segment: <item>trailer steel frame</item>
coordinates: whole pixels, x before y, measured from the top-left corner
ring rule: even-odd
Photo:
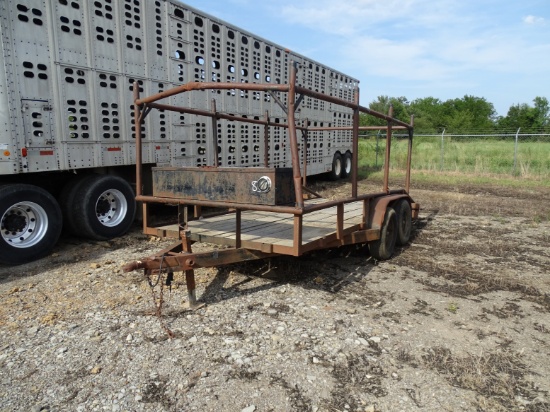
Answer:
[[[299,256],[314,250],[381,240],[386,212],[391,205],[403,199],[410,204],[412,218],[417,218],[419,207],[409,195],[413,131],[413,116],[409,124],[394,118],[392,106],[386,115],[359,105],[359,88],[355,86],[353,103],[336,97],[324,94],[296,85],[298,66],[295,62],[289,62],[290,80],[288,84],[262,84],[194,82],[185,84],[148,97],[140,98],[139,87],[134,87],[134,116],[136,135],[136,200],[143,203],[143,232],[150,235],[176,235],[181,239],[174,246],[157,253],[153,256],[129,263],[123,267],[125,271],[143,269],[149,273],[161,271],[185,271],[190,307],[198,306],[195,291],[194,269],[223,265],[281,255]],[[183,198],[177,193],[163,197],[142,194],[142,181],[141,124],[153,108],[210,117],[216,131],[216,122],[220,119],[263,125],[266,145],[269,140],[268,126],[287,128],[292,158],[292,178],[295,200],[295,205],[246,204],[233,201],[206,200]],[[297,131],[302,131],[303,142],[307,142],[308,131],[352,130],[353,140],[351,183],[351,196],[333,200],[325,200],[306,186],[307,151],[304,144],[300,160]],[[200,110],[187,107],[177,107],[156,102],[162,99],[181,93],[213,89],[258,91],[288,94],[288,107],[284,107],[281,99],[277,98],[289,118],[286,124],[269,122],[269,113],[261,120],[235,116],[217,111],[215,100],[211,105],[212,111]],[[366,194],[358,194],[358,147],[359,131],[369,129],[386,130],[386,142],[383,186],[381,192]],[[306,125],[298,125],[294,113],[304,95],[353,109],[353,127],[313,127]],[[403,189],[389,190],[391,139],[393,129],[407,130],[408,134],[407,170]],[[148,227],[148,203],[156,203],[185,206],[183,222],[173,229]],[[285,228],[288,239],[277,241],[263,239],[261,230],[266,225],[277,225]],[[222,209],[218,217],[193,220],[187,216],[187,206],[195,206],[195,218],[200,216],[203,207]],[[207,239],[210,243],[224,244],[228,248],[196,253],[192,251],[192,243]],[[359,127],[359,113],[364,113],[387,121],[385,126]],[[212,235],[201,236],[201,226],[206,228],[214,218],[219,230]],[[306,193],[315,197],[314,201],[304,199]],[[264,153],[264,165],[268,166],[268,155]],[[219,168],[216,160],[211,168]],[[218,143],[214,132],[213,145]],[[215,234],[224,232],[223,237]]]

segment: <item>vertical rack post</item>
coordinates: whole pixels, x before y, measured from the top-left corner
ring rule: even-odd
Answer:
[[[302,182],[304,186],[307,184],[307,161],[308,139],[308,121],[309,120],[305,119],[302,123],[305,130],[303,128],[302,133],[302,143],[303,151],[302,155],[303,159],[303,164],[302,166],[303,170],[302,172],[303,176],[303,180]]]
[[[390,162],[391,144],[392,128],[392,124],[389,120],[387,124],[386,141],[385,161],[384,168],[384,179],[383,186],[384,184],[383,191],[389,193],[389,174]],[[388,116],[393,118],[393,105],[390,105]]]
[[[303,214],[296,215],[294,215],[293,228],[293,254],[298,257],[301,253],[302,240],[303,220]]]
[[[135,132],[136,156],[136,195],[142,195],[142,156],[141,133],[141,109],[137,102],[140,97],[139,89],[139,85],[137,81],[133,83],[134,111]]]
[[[269,113],[266,109],[265,114],[264,136],[264,167],[269,167]]]
[[[336,229],[336,236],[338,240],[342,242],[344,237],[344,204],[340,202],[337,206],[337,210]]]
[[[140,99],[139,84],[136,80],[133,84],[134,110],[135,143],[136,155],[136,196],[140,196],[143,194],[142,181],[142,148],[141,125],[144,113],[146,112],[142,112],[141,108],[137,101]],[[144,233],[147,233],[149,222],[148,207],[146,202],[142,202],[142,229]]]
[[[412,160],[412,151],[414,119],[414,115],[411,115],[410,120],[410,126],[411,126],[408,130],[408,142],[407,165],[406,176],[405,189],[408,194],[409,193],[410,187],[411,174]]]
[[[297,142],[295,112],[296,84],[296,72],[297,70],[295,61],[290,61],[290,78],[288,98],[288,129],[290,144],[292,162],[293,174],[296,202],[298,207],[303,208],[304,204],[302,189],[302,181],[300,169],[299,155],[298,151]]]
[[[242,224],[241,209],[237,209],[235,213],[236,221],[236,225],[235,248],[237,249],[241,248],[242,244],[241,237],[241,230]]]
[[[213,164],[214,168],[219,166],[218,155],[218,144],[217,139],[218,141],[217,131],[218,121],[216,104],[216,100],[212,98],[211,105],[211,110],[213,115],[212,118],[212,146]]]
[[[352,197],[356,198],[358,194],[358,155],[359,125],[359,89],[356,85],[354,96],[354,101],[355,105],[353,115],[352,155]]]

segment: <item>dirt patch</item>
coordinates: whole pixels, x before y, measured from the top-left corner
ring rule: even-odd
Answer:
[[[65,237],[51,257],[19,267],[0,267],[0,366],[2,370],[0,393],[6,410],[40,409],[63,410],[140,410],[369,411],[550,411],[550,366],[550,248],[550,192],[463,186],[456,188],[415,187],[411,195],[422,207],[410,244],[398,249],[393,259],[379,263],[370,258],[367,247],[355,246],[313,253],[298,259],[285,257],[196,271],[197,295],[207,306],[191,313],[183,308],[186,297],[184,275],[176,273],[170,288],[164,288],[163,311],[165,324],[174,334],[170,339],[156,317],[149,286],[141,273],[123,274],[120,265],[164,248],[171,242],[145,238],[137,230],[125,237],[108,242],[88,242]],[[351,191],[349,183],[318,182],[314,189],[331,198]],[[379,191],[380,186],[361,181],[360,191]],[[210,245],[194,245],[197,251]]]

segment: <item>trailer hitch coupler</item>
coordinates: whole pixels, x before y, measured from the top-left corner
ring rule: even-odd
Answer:
[[[134,261],[123,266],[122,269],[125,273],[140,269],[144,267],[142,261]]]

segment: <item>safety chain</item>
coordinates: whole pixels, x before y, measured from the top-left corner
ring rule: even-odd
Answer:
[[[144,274],[150,287],[155,308],[155,312],[157,317],[158,318],[162,328],[167,334],[170,338],[174,338],[175,334],[168,328],[164,320],[162,313],[164,290],[165,285],[170,287],[170,293],[171,291],[171,285],[173,281],[173,272],[169,269],[167,270],[166,275],[166,280],[162,281],[163,270],[163,266],[165,255],[162,255],[158,271],[158,275],[154,283],[152,280],[152,270],[145,270]],[[157,297],[155,291],[156,286],[160,285],[160,289],[159,298],[157,304]]]

